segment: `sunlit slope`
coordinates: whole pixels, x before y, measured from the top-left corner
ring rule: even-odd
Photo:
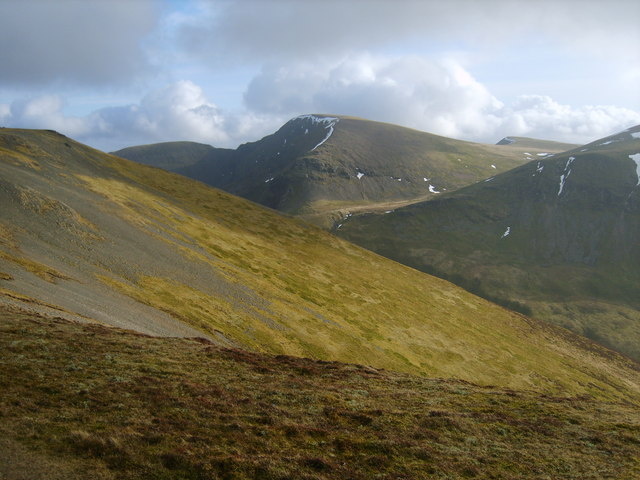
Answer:
[[[567,327],[638,359],[640,355],[640,189],[638,182],[640,155],[640,125],[626,131],[552,157],[545,157],[514,170],[440,198],[401,209],[387,215],[373,215],[351,218],[339,229],[339,234],[373,250],[424,271],[441,275],[479,294]]]
[[[214,150],[194,163],[174,171],[275,209],[297,215],[324,227],[337,226],[350,212],[384,210],[435,196],[438,192],[451,191],[522,164],[540,152],[559,152],[572,146],[541,141],[537,147],[534,140],[508,145],[486,145],[447,138],[395,125],[342,116],[304,115],[290,120],[276,132],[258,141],[242,145],[234,152]],[[135,148],[136,156],[128,148],[114,153],[127,159],[162,162],[168,152],[180,152],[180,144],[158,144]],[[185,146],[181,158],[185,161],[195,156]]]
[[[480,383],[568,392],[588,392],[601,396],[636,395],[639,387],[637,365],[561,330],[538,324],[472,295],[451,284],[400,265],[345,242],[325,232],[184,177],[103,154],[53,132],[6,130],[1,130],[2,278],[0,286],[3,297],[15,302],[25,298],[38,308],[55,305],[62,316],[74,313],[152,333],[194,335],[179,329],[182,323],[220,343],[254,350],[360,363],[408,372],[471,380]]]
[[[640,412],[637,405],[599,401],[586,397],[551,396],[537,392],[480,386],[450,379],[432,379],[355,365],[245,352],[187,339],[153,338],[103,326],[74,324],[0,307],[0,403],[3,415],[0,429],[0,476],[4,479],[90,480],[131,479],[353,479],[502,479],[547,478],[571,480],[632,479],[640,476]]]

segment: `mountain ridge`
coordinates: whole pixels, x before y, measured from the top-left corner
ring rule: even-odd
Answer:
[[[310,114],[291,119],[276,132],[257,141],[244,144],[232,152],[218,152],[175,171],[272,208],[295,215],[325,228],[330,228],[341,222],[349,213],[362,210],[383,210],[433,197],[441,192],[453,190],[517,166],[543,150],[532,145],[498,146],[456,140],[391,124],[345,116]],[[159,159],[165,154],[163,145],[144,147],[148,159]],[[136,161],[127,149],[113,153]],[[558,144],[553,153],[572,145]]]

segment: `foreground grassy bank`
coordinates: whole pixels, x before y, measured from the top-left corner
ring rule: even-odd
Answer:
[[[258,354],[219,348],[203,340],[155,338],[103,326],[48,319],[4,306],[0,312],[0,440],[39,460],[19,469],[36,468],[39,463],[53,466],[50,478],[110,478],[261,479],[481,478],[628,479],[640,477],[640,415],[636,406],[624,403],[607,403],[584,396],[563,398],[442,379],[429,379],[349,364]],[[0,478],[19,478],[4,458]]]

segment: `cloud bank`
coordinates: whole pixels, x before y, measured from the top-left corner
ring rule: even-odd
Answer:
[[[64,101],[59,96],[47,95],[0,106],[0,121],[5,124],[35,128],[52,128],[103,149],[115,149],[130,145],[173,140],[189,140],[232,148],[243,142],[256,140],[274,131],[289,118],[303,113],[326,113],[350,115],[397,124],[455,138],[492,143],[507,135],[525,136],[579,143],[585,143],[640,123],[640,113],[625,108],[603,105],[575,107],[561,104],[548,96],[525,95],[508,104],[501,101],[459,64],[451,60],[432,61],[416,56],[392,57],[360,55],[350,56],[336,63],[298,63],[287,66],[265,67],[249,84],[245,93],[245,110],[234,112],[222,110],[206,95],[201,87],[190,81],[179,81],[150,92],[135,104],[99,109],[84,117],[64,116]]]

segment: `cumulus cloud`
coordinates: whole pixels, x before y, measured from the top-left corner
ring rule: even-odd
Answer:
[[[247,139],[256,140],[255,136],[270,133],[283,121],[283,117],[245,112],[224,112],[207,98],[201,87],[189,81],[179,81],[148,93],[136,104],[99,109],[82,118],[64,115],[64,103],[61,97],[54,95],[46,95],[26,100],[15,101],[9,105],[0,105],[0,118],[6,126],[53,129],[103,150],[115,150],[127,146],[165,141],[184,140],[206,143],[221,147],[233,147]]]
[[[616,106],[586,106],[577,108],[561,104],[547,96],[535,95],[521,96],[509,104],[502,102],[458,64],[450,60],[431,61],[418,57],[381,57],[364,55],[347,58],[332,65],[307,64],[294,66],[265,68],[250,84],[246,92],[246,109],[242,111],[227,111],[220,108],[208,98],[201,87],[189,81],[179,81],[150,92],[135,104],[99,109],[83,117],[65,116],[63,99],[51,94],[0,106],[0,120],[7,126],[54,129],[98,148],[109,151],[132,145],[178,140],[198,141],[220,147],[234,147],[243,142],[256,140],[274,131],[290,118],[303,113],[326,113],[352,115],[401,125],[455,138],[492,143],[509,134],[578,143],[586,143],[640,123],[640,113]]]
[[[522,135],[576,142],[587,142],[640,122],[640,114],[632,110],[613,106],[588,106],[576,108],[560,104],[549,97],[537,95],[521,96],[510,104],[504,104],[459,64],[452,60],[431,61],[417,56],[391,57],[361,55],[349,57],[336,63],[310,63],[266,68],[249,84],[245,97],[246,106],[258,112],[277,112],[291,115],[303,112],[311,112],[353,115],[407,126],[447,136],[479,141],[492,142],[506,135]]]
[[[80,0],[50,1],[23,0],[0,2],[0,43],[3,47],[0,51],[0,84],[14,86],[38,86],[59,82],[78,85],[100,85],[129,82],[150,68],[141,43],[156,23],[158,14],[152,0],[138,0],[134,2],[98,0],[88,1]]]

